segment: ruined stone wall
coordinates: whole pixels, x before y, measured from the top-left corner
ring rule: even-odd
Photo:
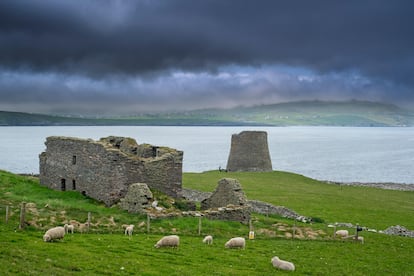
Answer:
[[[212,196],[212,192],[204,192],[196,190],[189,189],[187,188],[183,188],[181,193],[181,197],[185,198],[187,200],[192,201],[201,202],[206,199]]]
[[[40,155],[40,183],[56,190],[77,190],[110,206],[124,197],[131,183],[147,183],[149,187],[157,189],[173,197],[177,197],[181,189],[182,169],[182,152],[169,149],[171,153],[152,158],[141,158],[135,154],[138,146],[133,139],[129,138],[123,142],[122,137],[108,137],[97,141],[66,137],[48,137],[46,141],[46,151]]]
[[[227,171],[257,171],[261,172],[268,171],[272,171],[272,165],[270,157],[267,139],[267,133],[263,131],[244,131],[240,133],[232,135],[230,152],[227,164]]]
[[[181,193],[182,185],[182,166],[183,152],[178,152],[176,153],[165,153],[160,156],[153,159],[149,159],[144,163],[145,169],[145,176],[146,182],[152,189],[156,189],[161,191],[168,195],[173,197],[178,198]]]
[[[247,206],[247,201],[246,197],[238,180],[230,178],[224,178],[218,181],[218,185],[215,190],[209,198],[204,199],[201,203],[201,209],[204,210],[212,208],[224,207],[230,204],[236,206]]]
[[[298,214],[294,211],[283,206],[275,206],[269,203],[264,202],[256,200],[248,200],[248,203],[251,209],[251,211],[256,213],[268,215],[273,214],[292,219],[300,219],[305,218],[305,217]]]

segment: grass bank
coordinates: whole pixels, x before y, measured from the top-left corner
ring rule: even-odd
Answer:
[[[234,222],[203,220],[201,235],[197,232],[198,218],[183,218],[156,220],[151,221],[150,233],[146,233],[146,217],[127,213],[115,207],[107,208],[100,203],[74,192],[53,191],[39,185],[37,179],[20,176],[0,171],[0,264],[3,275],[124,275],[270,275],[278,273],[270,264],[270,259],[275,255],[294,262],[296,266],[295,275],[412,275],[412,257],[414,253],[414,239],[368,232],[363,232],[365,244],[332,240],[330,229],[326,227],[326,223],[316,223],[312,225],[296,223],[297,229],[309,228],[326,232],[314,240],[285,238],[281,226],[291,229],[295,223],[290,220],[274,216],[253,215],[253,223],[256,233],[256,239],[247,241],[246,250],[224,250],[224,242],[232,236],[247,236],[249,226]],[[318,217],[327,222],[350,222],[381,229],[394,225],[403,225],[410,229],[414,229],[414,193],[362,187],[341,187],[313,180],[299,175],[281,172],[263,173],[231,173],[208,172],[195,174],[186,173],[183,177],[183,186],[212,192],[222,177],[238,178],[249,200],[256,199],[288,207],[303,215]],[[63,240],[45,244],[41,239],[45,229],[52,225],[60,225],[69,220],[86,221],[88,212],[92,213],[92,226],[89,232],[66,235]],[[162,235],[176,233],[181,237],[180,249],[156,249],[152,246]],[[23,200],[31,206],[26,215],[29,223],[23,230],[18,229],[20,204]],[[122,225],[132,223],[136,226],[133,237],[129,238],[124,235]],[[201,240],[204,234],[212,234],[215,238],[212,246],[202,245]],[[5,206],[9,206],[9,222],[5,223]]]

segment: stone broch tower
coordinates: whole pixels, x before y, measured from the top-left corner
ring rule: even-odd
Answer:
[[[232,135],[230,152],[227,164],[227,171],[242,171],[263,172],[272,171],[272,165],[270,157],[267,139],[267,133],[264,131],[244,131],[240,133]]]

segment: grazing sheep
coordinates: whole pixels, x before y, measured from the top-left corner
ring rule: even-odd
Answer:
[[[131,225],[127,226],[125,230],[125,235],[132,236],[133,232],[134,226],[132,223]]]
[[[155,248],[166,247],[178,247],[179,245],[179,236],[175,235],[171,235],[169,236],[165,236],[158,241],[154,246]]]
[[[225,243],[225,248],[240,248],[244,249],[245,247],[245,238],[241,237],[240,237],[231,238],[231,239]]]
[[[50,242],[57,239],[63,239],[65,234],[65,228],[60,226],[49,229],[45,234],[44,233],[43,240],[46,242]]]
[[[85,223],[79,223],[78,226],[79,232],[80,232],[82,233],[87,231],[89,227],[88,228],[88,224],[87,222]]]
[[[357,241],[360,242],[362,243],[360,244],[364,244],[364,237],[362,236],[358,236]]]
[[[341,237],[344,238],[348,237],[349,233],[348,230],[339,230],[335,232],[335,234],[337,237]]]
[[[295,269],[294,263],[286,261],[280,259],[276,256],[274,256],[271,260],[272,265],[276,268],[278,268],[282,270],[294,271]]]
[[[64,226],[65,232],[67,235],[70,231],[72,235],[74,232],[74,225],[69,224],[65,224]]]
[[[209,245],[211,245],[213,242],[213,237],[211,235],[207,235],[203,240],[203,243],[205,243]]]

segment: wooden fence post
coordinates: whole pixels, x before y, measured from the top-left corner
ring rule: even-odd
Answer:
[[[25,216],[26,202],[22,202],[22,204],[20,214],[20,220],[19,229],[24,229],[25,225]]]
[[[90,229],[91,216],[91,212],[88,212],[87,228],[88,233]]]
[[[198,235],[201,235],[201,228],[202,226],[201,217],[200,215],[198,222]]]
[[[292,239],[296,238],[295,237],[296,227],[296,219],[294,222],[293,230]]]
[[[354,241],[357,242],[358,242],[359,230],[359,225],[357,222],[355,232],[355,237]]]
[[[9,211],[9,207],[7,204],[6,209],[6,218],[5,222],[7,225],[8,221]]]
[[[148,213],[147,214],[147,232],[149,235],[150,231],[150,217]]]

